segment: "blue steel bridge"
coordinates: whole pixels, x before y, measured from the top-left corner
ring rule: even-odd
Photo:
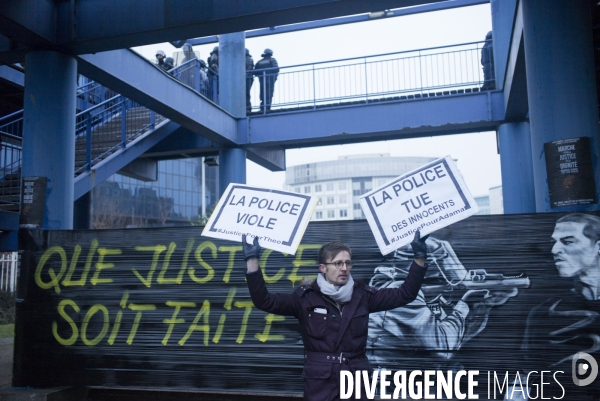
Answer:
[[[484,41],[455,45],[281,67],[270,112],[259,110],[259,79],[253,86],[251,94],[253,107],[247,119],[255,121],[277,115],[279,119],[290,118],[290,114],[307,113],[323,109],[338,109],[339,114],[351,114],[361,107],[386,105],[384,113],[389,114],[389,107],[403,109],[407,102],[449,99],[462,103],[466,101],[473,105],[483,101],[485,111],[490,100],[480,89],[485,82],[480,61]],[[136,158],[171,158],[180,153],[204,155],[218,154],[218,143],[205,141],[190,149],[187,142],[174,150],[172,145],[162,144],[172,133],[185,131],[186,119],[194,116],[176,107],[165,104],[153,108],[141,92],[129,87],[121,92],[131,93],[128,97],[82,75],[76,93],[75,165],[74,170],[76,199],[109,177],[124,168]],[[184,91],[187,102],[195,102],[219,113],[218,83],[219,77],[216,72],[205,69],[207,79],[202,80],[200,70],[204,68],[198,59],[191,60],[165,73],[130,50],[119,50],[118,55],[133,63],[126,70],[145,71],[150,80],[158,79],[169,91]],[[3,139],[1,174],[5,184],[0,190],[2,208],[10,210],[18,210],[22,156],[23,109],[0,118],[0,129]],[[377,118],[370,117],[370,129],[363,133],[377,138]],[[283,145],[281,132],[266,141]],[[90,56],[90,69],[103,61]],[[265,77],[272,74],[268,71],[257,72]],[[284,165],[272,165],[272,169],[283,169]],[[491,116],[486,113],[480,117],[484,120]],[[379,138],[392,136],[389,132]],[[285,143],[296,142],[289,138]]]

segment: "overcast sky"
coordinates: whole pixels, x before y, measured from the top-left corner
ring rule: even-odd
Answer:
[[[256,62],[265,48],[271,48],[280,66],[284,66],[337,59],[456,44],[484,40],[487,32],[491,30],[491,16],[489,4],[392,18],[248,39],[246,45]],[[290,166],[319,161],[334,160],[343,155],[378,153],[389,153],[393,156],[421,156],[442,157],[449,155],[458,160],[457,165],[463,176],[467,185],[474,196],[486,195],[491,187],[501,185],[500,163],[497,149],[495,132],[480,133],[410,139],[299,149],[287,149],[286,154],[286,165]],[[275,188],[284,188],[285,172],[273,173],[249,161],[247,165],[247,184]],[[133,48],[153,61],[158,48],[170,55],[179,50],[166,43]],[[194,47],[202,59],[206,59],[215,44]]]

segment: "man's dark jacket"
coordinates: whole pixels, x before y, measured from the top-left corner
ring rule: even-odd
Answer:
[[[298,287],[293,293],[283,294],[272,294],[268,292],[261,270],[247,274],[247,281],[252,301],[257,308],[270,313],[297,317],[307,357],[303,370],[304,384],[304,401],[324,401],[340,399],[340,371],[373,370],[365,354],[368,330],[369,313],[387,310],[405,305],[413,301],[417,295],[426,270],[413,262],[405,282],[398,288],[375,289],[362,283],[355,282],[351,300],[340,311],[332,299],[322,294],[316,282],[309,286],[305,285]],[[365,397],[364,390],[361,395]]]

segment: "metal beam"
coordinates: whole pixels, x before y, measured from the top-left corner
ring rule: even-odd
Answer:
[[[77,30],[77,40],[68,44],[68,48],[73,51],[97,51],[204,36],[237,32],[277,25],[281,25],[361,13],[437,2],[442,0],[290,0],[286,1],[276,0],[249,1],[239,0],[146,0],[142,2],[135,0],[104,0],[100,11],[97,2],[90,1],[78,3],[76,24]]]
[[[20,62],[24,62],[27,51],[27,47],[18,43],[18,42],[0,34],[0,65],[14,64]]]
[[[490,5],[492,21],[494,65],[495,69],[495,79],[496,89],[502,90],[506,73],[507,62],[510,49],[514,22],[518,0],[491,0]]]
[[[22,62],[25,60],[27,52],[27,48],[20,48],[16,50],[6,49],[0,51],[0,65],[7,65]]]
[[[438,2],[443,0],[268,0],[256,1],[232,0],[105,0],[101,2],[89,0],[56,2],[52,0],[4,0],[0,14],[0,33],[33,49],[48,49],[67,52],[73,55],[99,52],[162,42],[263,28],[270,25],[283,25],[368,12],[372,10],[384,10]],[[10,54],[0,54],[0,59],[10,58]]]
[[[83,55],[78,58],[79,72],[88,77],[97,81],[123,95],[222,146],[235,146],[237,139],[236,120],[228,113],[170,75],[161,70],[133,50],[124,49],[90,55]]]
[[[192,132],[185,128],[179,127],[173,134],[150,149],[141,156],[143,158],[152,158],[158,160],[183,158],[188,157],[217,156],[223,148],[201,136]],[[260,165],[272,171],[285,171],[285,150],[277,146],[273,147],[245,147],[247,158]],[[238,126],[242,133],[246,133],[246,119],[238,121]]]
[[[367,106],[363,105],[333,108],[307,112],[276,113],[262,117],[252,117],[248,130],[248,146],[308,147],[335,144],[366,142],[394,139],[494,130],[504,119],[504,100],[502,91],[495,91],[407,101],[374,103]]]
[[[524,47],[523,26],[523,18],[521,2],[519,2],[514,22],[504,84],[504,99],[507,121],[522,121],[526,119],[528,112],[528,96]]]
[[[189,157],[216,156],[222,147],[211,141],[183,127],[179,126],[168,138],[158,143],[139,157],[146,158],[152,158],[158,160],[173,159]]]
[[[4,82],[21,89],[25,88],[24,87],[24,73],[14,68],[7,66],[0,65],[0,80],[4,81]]]
[[[137,158],[118,171],[118,175],[119,174],[132,178],[145,182],[150,182],[158,180],[158,162],[155,160],[147,158]]]
[[[91,171],[81,174],[74,179],[74,199],[76,200],[104,181],[137,158],[145,152],[170,135],[180,126],[172,121],[164,121],[153,131],[138,138],[126,147],[116,152],[106,159],[92,167]]]
[[[47,49],[56,45],[57,21],[57,7],[54,0],[3,0],[0,12],[0,33],[10,39],[17,42],[32,48],[38,48]]]
[[[279,146],[271,146],[269,147],[246,147],[246,157],[252,161],[272,171],[286,171],[285,156],[285,150]]]
[[[258,29],[246,32],[246,39],[265,36],[327,27],[360,22],[375,21],[383,19],[417,14],[477,5],[490,3],[490,0],[448,0],[433,4],[429,4],[406,8],[375,12],[365,14],[305,22],[295,24]],[[174,47],[180,47],[186,42],[196,45],[200,45],[214,43],[218,42],[218,36],[209,36],[200,38],[176,41],[170,42]]]

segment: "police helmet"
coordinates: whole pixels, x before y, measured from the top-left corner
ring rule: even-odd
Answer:
[[[262,57],[271,56],[273,55],[273,51],[271,49],[267,48],[266,48],[261,56]]]
[[[159,50],[156,52],[156,56],[159,56],[160,55],[164,57],[166,56],[165,52],[163,50]]]
[[[486,35],[486,39],[492,38],[492,31],[489,31]]]
[[[182,47],[182,49],[184,52],[187,51],[192,51],[192,45],[188,42],[186,42]]]
[[[217,46],[215,46],[212,51],[211,54],[214,53],[218,53],[219,47]]]

